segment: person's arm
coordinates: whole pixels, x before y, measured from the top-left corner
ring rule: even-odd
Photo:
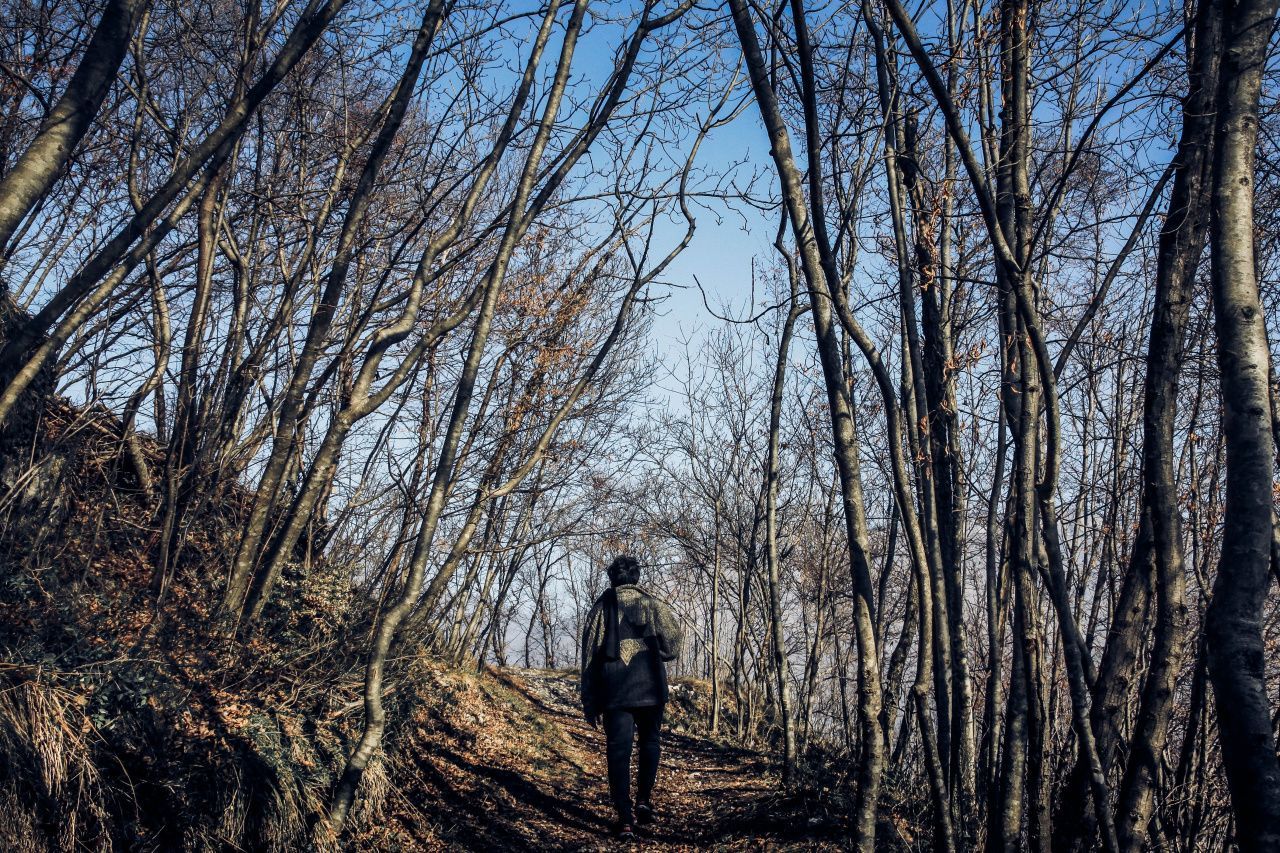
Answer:
[[[598,601],[590,611],[585,621],[580,650],[580,696],[584,714],[589,719],[597,715],[599,702],[598,667],[594,666],[596,656],[603,640],[603,622],[601,613],[602,607]]]
[[[662,659],[668,661],[673,660],[678,656],[683,638],[683,630],[678,619],[668,604],[661,599],[653,597],[655,607],[657,624],[660,641],[660,652]]]

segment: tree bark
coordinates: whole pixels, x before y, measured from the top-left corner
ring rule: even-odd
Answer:
[[[1265,651],[1261,628],[1262,611],[1266,598],[1273,526],[1273,440],[1270,421],[1269,352],[1254,255],[1253,179],[1258,129],[1258,103],[1268,45],[1277,9],[1277,0],[1243,0],[1223,6],[1224,45],[1217,96],[1217,146],[1213,162],[1211,222],[1212,288],[1227,465],[1221,557],[1205,622],[1209,670],[1216,700],[1223,760],[1235,815],[1237,842],[1243,851],[1280,851],[1280,766],[1264,677]]]
[[[710,735],[714,736],[718,733],[720,717],[719,644],[719,624],[718,620],[721,574],[720,522],[721,514],[721,502],[718,495],[713,508],[713,524],[712,591],[710,609],[710,628],[709,663],[711,686],[711,714],[709,724]]]

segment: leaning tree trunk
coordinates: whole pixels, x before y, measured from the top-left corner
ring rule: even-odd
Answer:
[[[51,359],[59,346],[94,313],[135,267],[176,227],[183,214],[227,159],[248,127],[248,120],[266,98],[310,50],[348,0],[327,0],[309,5],[265,71],[243,95],[232,102],[214,130],[184,156],[167,179],[97,253],[93,254],[50,298],[36,314],[11,333],[0,352],[0,425],[8,419],[22,393]]]
[[[238,620],[248,595],[261,544],[268,535],[271,515],[277,510],[279,495],[291,458],[295,455],[298,431],[306,416],[304,397],[314,367],[322,353],[358,248],[357,239],[376,189],[378,176],[401,126],[431,44],[441,24],[445,9],[444,0],[433,0],[426,9],[404,69],[388,105],[383,123],[372,145],[344,217],[337,250],[309,323],[303,347],[283,393],[270,455],[255,492],[250,517],[239,543],[221,608],[226,616]]]
[[[30,145],[0,182],[0,257],[23,219],[46,195],[71,158],[80,142],[88,131],[115,79],[147,0],[109,0],[77,68],[62,95],[46,115]]]
[[[366,669],[364,697],[365,717],[362,733],[351,752],[331,798],[327,820],[317,827],[319,837],[339,835],[344,827],[365,770],[381,743],[386,724],[382,685],[389,651],[401,623],[417,602],[425,575],[430,548],[454,472],[455,455],[467,417],[484,348],[490,331],[502,283],[518,237],[539,168],[567,83],[570,64],[586,9],[586,0],[578,0],[568,23],[557,68],[533,143],[527,153],[504,236],[481,287],[484,293],[458,384],[450,419],[437,462],[426,510],[420,525],[408,573],[395,604],[382,615],[377,626]],[[559,3],[553,1],[544,18],[533,52],[540,53],[547,40]]]
[[[1174,691],[1182,662],[1186,630],[1185,577],[1179,519],[1174,440],[1178,386],[1194,280],[1208,231],[1210,170],[1214,135],[1212,104],[1216,89],[1221,39],[1221,11],[1216,1],[1202,0],[1196,14],[1193,54],[1189,58],[1190,92],[1184,104],[1182,133],[1168,213],[1160,235],[1144,404],[1143,492],[1142,523],[1149,531],[1150,555],[1154,567],[1157,610],[1153,649],[1116,808],[1118,837],[1123,850],[1144,849],[1155,805],[1155,786],[1172,719]],[[1144,571],[1149,563],[1132,567]]]
[[[875,849],[876,815],[884,763],[884,743],[879,724],[882,699],[879,660],[874,621],[867,532],[862,499],[860,466],[853,426],[853,413],[846,388],[843,355],[831,308],[840,283],[825,268],[814,234],[820,217],[810,217],[800,172],[790,144],[790,138],[769,74],[746,0],[730,0],[729,5],[762,119],[771,141],[773,156],[808,288],[829,410],[848,540],[853,598],[854,633],[858,648],[858,717],[861,734],[861,756],[857,773],[857,790],[852,819],[855,848],[870,853]]]

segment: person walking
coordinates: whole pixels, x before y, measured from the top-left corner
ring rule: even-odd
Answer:
[[[596,601],[587,616],[582,636],[580,693],[585,719],[596,729],[603,716],[609,789],[618,816],[613,831],[623,840],[633,837],[636,824],[650,824],[655,818],[652,799],[661,752],[660,737],[664,709],[668,696],[666,663],[677,656],[682,632],[668,604],[639,587],[641,564],[629,554],[616,557],[607,569],[611,586]],[[634,809],[630,785],[630,767],[634,739],[638,733],[639,751]]]

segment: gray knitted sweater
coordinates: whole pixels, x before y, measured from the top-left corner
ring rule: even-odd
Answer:
[[[617,607],[613,606],[608,592],[595,602],[586,620],[582,637],[580,693],[584,710],[588,715],[619,708],[652,706],[665,703],[668,696],[666,662],[677,657],[682,631],[670,608],[666,603],[635,585],[626,584],[615,588]],[[615,617],[616,634],[611,635],[607,621],[611,615]]]

